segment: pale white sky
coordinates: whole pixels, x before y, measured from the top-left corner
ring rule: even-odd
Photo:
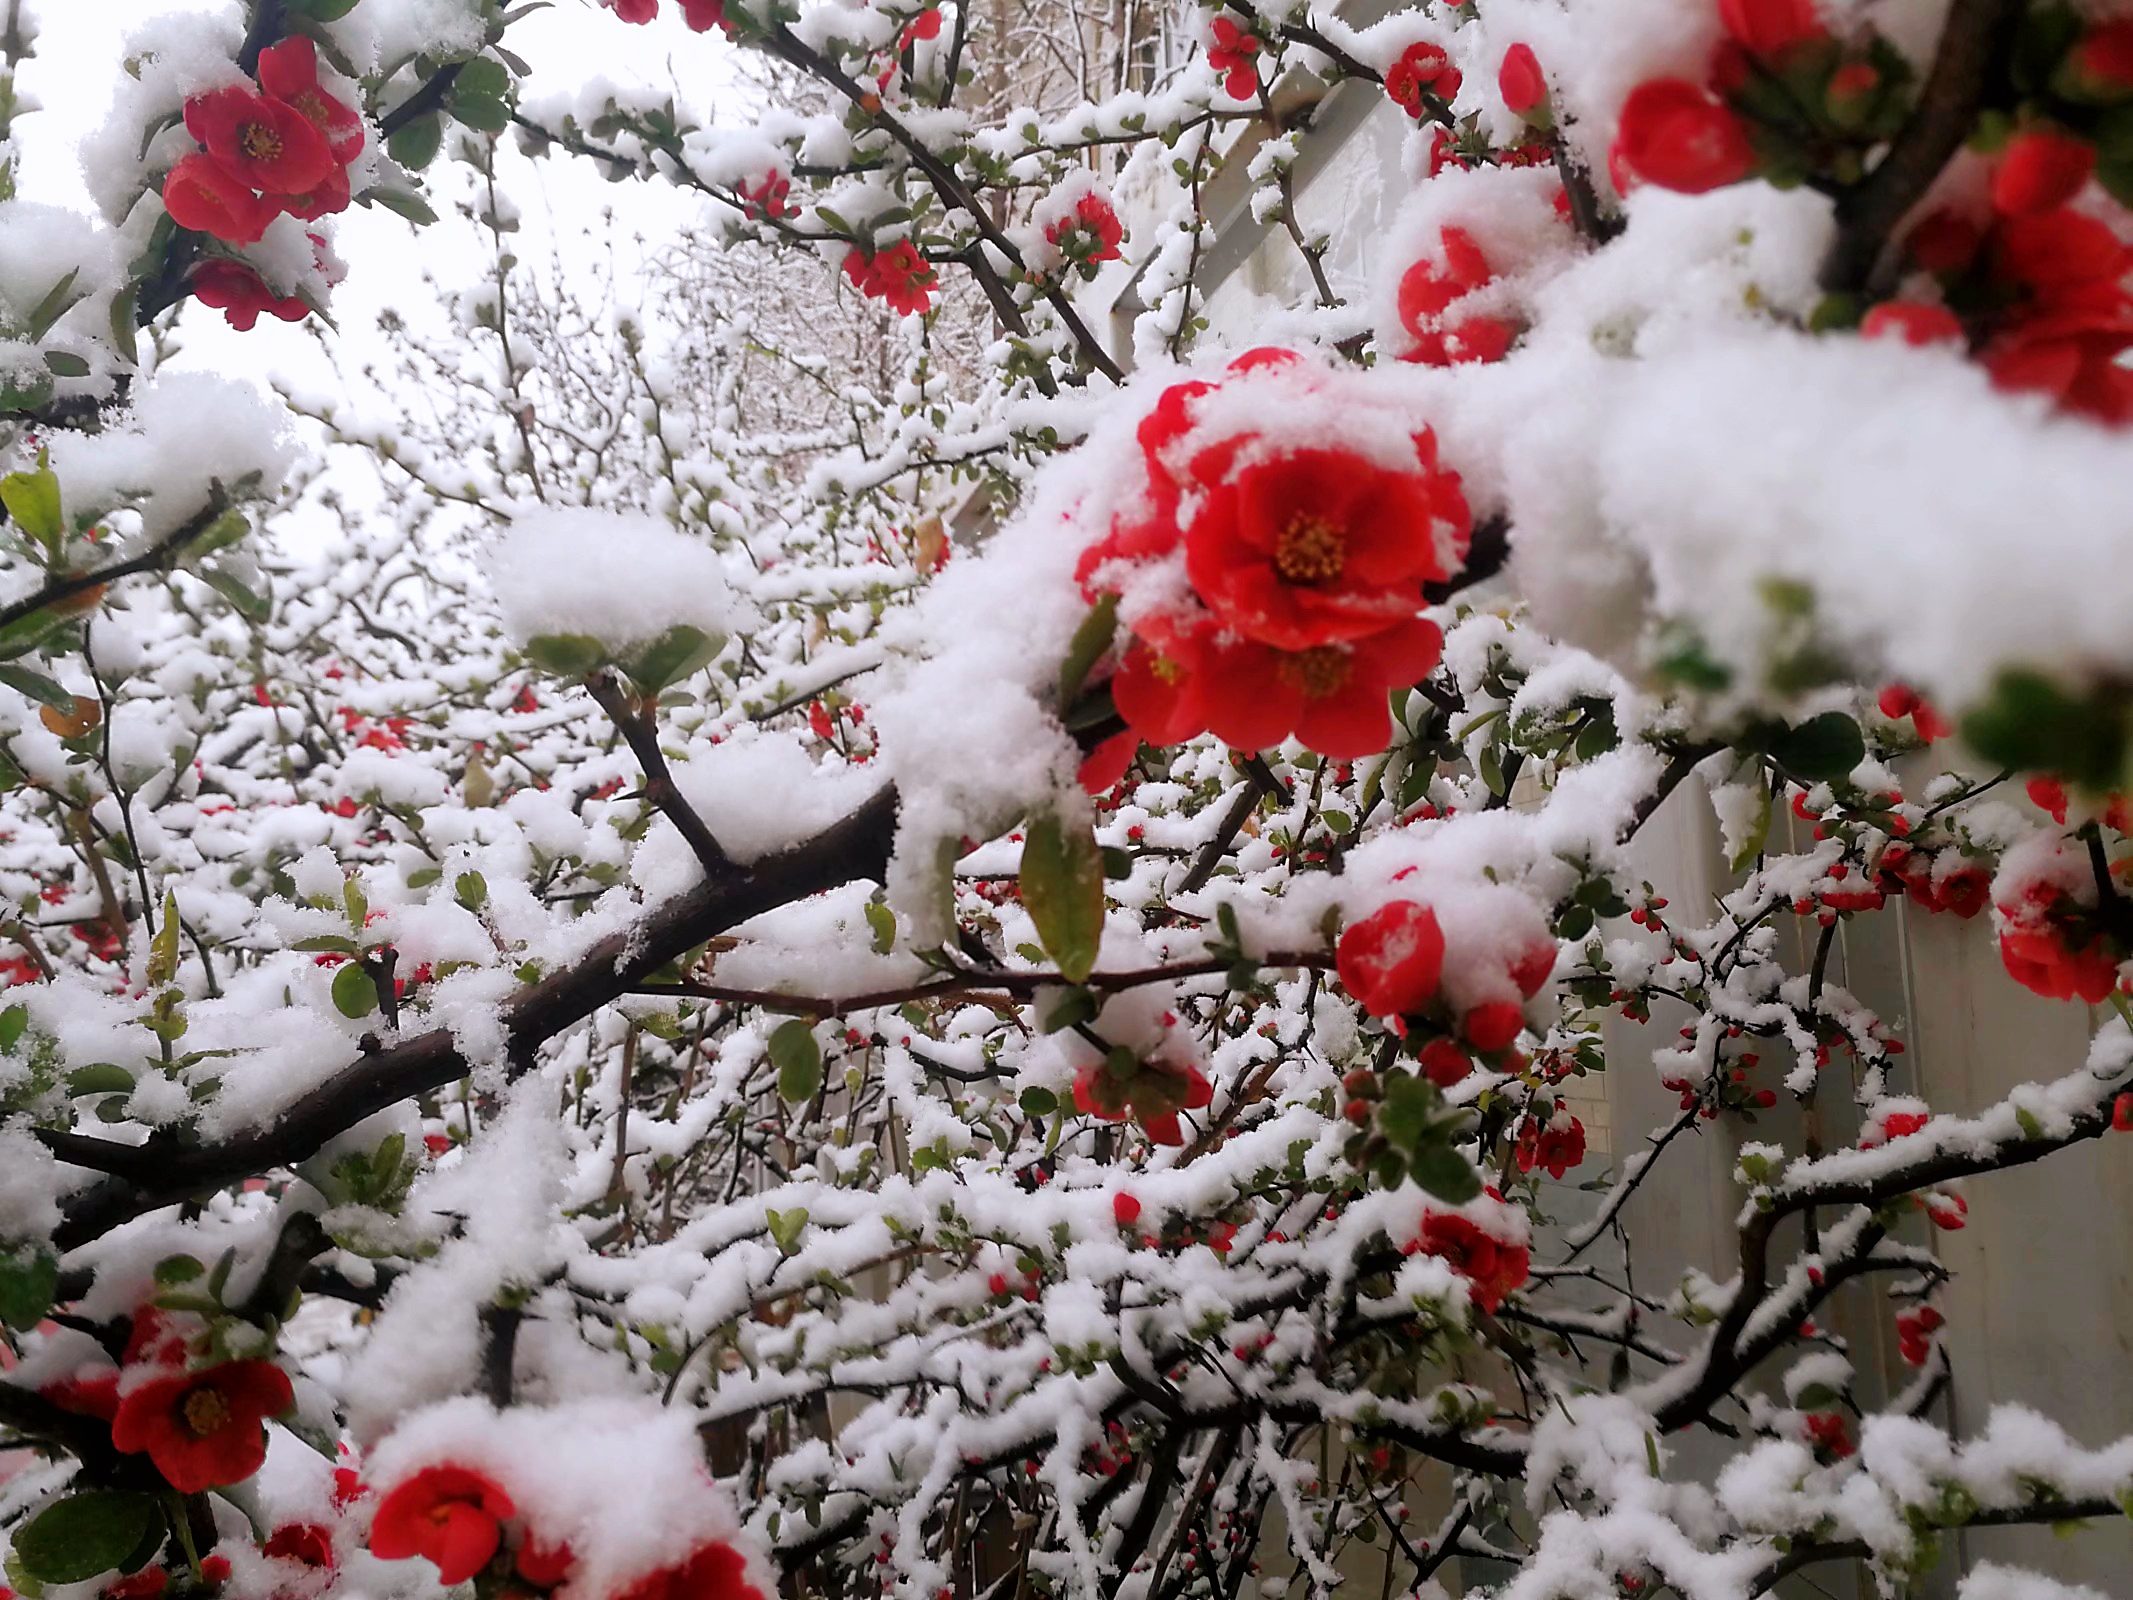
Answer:
[[[35,58],[22,69],[19,85],[43,108],[17,122],[24,198],[90,210],[75,153],[80,139],[106,115],[129,33],[144,20],[177,12],[237,11],[236,0],[28,0],[42,31]],[[568,89],[593,78],[657,85],[702,116],[716,112],[732,77],[730,47],[719,34],[691,34],[674,14],[643,27],[627,25],[589,0],[558,0],[512,26],[505,42],[533,68],[529,94]],[[417,327],[443,328],[434,293],[422,283],[425,270],[447,288],[470,282],[486,265],[446,202],[457,186],[442,157],[434,164],[440,224],[420,231],[382,209],[353,208],[334,219],[333,245],[351,270],[331,301],[339,333],[327,335],[352,370],[377,348],[378,311],[391,305]],[[524,215],[518,254],[532,264],[554,248],[566,262],[585,256],[582,230],[612,210],[618,239],[667,237],[699,215],[696,201],[665,184],[610,184],[586,163],[564,156],[529,164],[511,152],[512,192]],[[278,374],[314,391],[328,382],[333,372],[304,329],[264,317],[250,334],[237,334],[206,308],[187,307],[182,323],[184,349],[175,365],[199,365],[261,381]]]

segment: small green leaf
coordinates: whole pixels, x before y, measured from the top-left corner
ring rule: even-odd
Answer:
[[[387,150],[392,159],[410,171],[420,171],[434,159],[441,145],[444,126],[439,116],[432,114],[414,119],[392,134],[387,142]],[[381,195],[380,199],[393,209],[399,209]]]
[[[455,880],[455,897],[460,904],[470,910],[479,910],[486,902],[488,894],[485,877],[477,871],[471,870],[458,874]]]
[[[56,476],[49,468],[40,466],[34,470],[14,472],[0,478],[0,500],[13,520],[27,532],[48,545],[55,545],[65,535],[60,487]]]
[[[271,602],[225,569],[218,567],[200,570],[199,576],[230,603],[248,622],[264,622],[271,614]]]
[[[1061,666],[1059,685],[1059,705],[1063,711],[1077,699],[1089,672],[1107,649],[1111,647],[1116,637],[1118,597],[1108,593],[1091,610],[1076,630]]]
[[[1729,859],[1729,869],[1736,873],[1744,871],[1762,854],[1766,844],[1772,819],[1772,795],[1769,786],[1758,781],[1755,806]]]
[[[774,1240],[783,1254],[790,1255],[797,1249],[800,1238],[809,1221],[810,1214],[804,1207],[791,1211],[784,1212],[766,1209],[766,1222]]]
[[[1105,906],[1103,859],[1092,828],[1086,821],[1070,829],[1053,813],[1034,817],[1027,827],[1020,874],[1023,901],[1048,955],[1069,982],[1080,983],[1095,967],[1104,926]]]
[[[1050,1090],[1037,1086],[1033,1086],[1023,1090],[1018,1098],[1018,1105],[1025,1114],[1037,1118],[1048,1117],[1057,1111],[1059,1104],[1057,1096]]]
[[[42,1250],[27,1248],[8,1256],[0,1256],[0,1322],[17,1331],[27,1332],[42,1321],[51,1309],[58,1288],[58,1265],[56,1257]]]
[[[879,955],[887,955],[893,951],[897,932],[897,921],[894,913],[885,903],[870,900],[864,908],[864,915],[872,936],[871,941],[873,952]]]
[[[1770,754],[1789,774],[1809,780],[1835,782],[1847,777],[1865,756],[1865,742],[1857,722],[1842,712],[1827,712],[1790,728],[1772,742]]]
[[[176,976],[180,960],[180,938],[181,924],[174,892],[167,889],[162,912],[162,919],[151,942],[147,978],[150,986],[160,986],[172,982]]]
[[[332,981],[331,992],[336,1009],[349,1019],[360,1019],[369,1015],[377,1009],[378,1001],[376,986],[369,972],[358,963],[351,961],[340,967]]]
[[[801,1103],[814,1098],[823,1081],[822,1053],[807,1019],[795,1018],[787,1021],[774,1030],[768,1041],[769,1057],[777,1072],[779,1094],[787,1103]]]
[[[79,378],[88,376],[91,370],[89,362],[75,352],[53,349],[42,352],[42,360],[47,369],[56,376],[70,378]]]
[[[0,1011],[0,1052],[12,1051],[27,1030],[29,1015],[26,1007],[18,1003]]]
[[[477,55],[461,63],[452,86],[454,98],[465,95],[500,99],[508,95],[510,84],[508,72],[499,61]]]
[[[154,1268],[154,1278],[158,1285],[168,1287],[180,1285],[201,1277],[206,1269],[200,1261],[188,1255],[174,1255],[159,1261]]]
[[[74,1070],[67,1075],[66,1084],[68,1095],[75,1097],[105,1093],[132,1093],[136,1086],[134,1075],[124,1067],[111,1063],[95,1063]]]
[[[667,629],[639,651],[624,668],[635,683],[649,693],[655,693],[689,677],[709,663],[725,645],[725,635],[707,632],[688,625],[677,625]]]
[[[510,124],[510,109],[503,100],[487,96],[455,93],[452,99],[454,117],[467,126],[483,132],[499,132]]]
[[[418,226],[428,226],[438,221],[437,214],[422,196],[411,190],[381,184],[365,192],[361,199],[382,206]]]
[[[559,676],[584,677],[609,660],[607,646],[596,638],[579,634],[539,635],[529,640],[523,652],[527,660],[540,669]]]
[[[84,296],[71,293],[80,272],[78,267],[68,271],[30,312],[27,321],[28,336],[31,342],[41,341],[45,335],[69,309]]]
[[[75,1495],[59,1501],[13,1534],[13,1548],[24,1569],[42,1583],[80,1583],[121,1566],[148,1537],[162,1516],[153,1498],[144,1493],[98,1490]]]
[[[1432,1196],[1454,1205],[1466,1204],[1481,1193],[1482,1182],[1473,1164],[1447,1143],[1424,1143],[1409,1155],[1410,1175],[1419,1187]]]
[[[34,701],[53,706],[70,714],[74,711],[74,693],[49,677],[33,669],[13,664],[0,663],[0,681]]]

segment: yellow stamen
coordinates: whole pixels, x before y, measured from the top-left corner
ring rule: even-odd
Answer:
[[[1333,581],[1341,576],[1345,563],[1345,533],[1338,526],[1307,513],[1300,513],[1291,520],[1278,539],[1273,560],[1275,570],[1283,581],[1294,584],[1312,584]]]

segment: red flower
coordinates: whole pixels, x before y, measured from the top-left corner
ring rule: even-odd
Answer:
[[[125,1453],[146,1452],[158,1472],[179,1492],[190,1494],[239,1482],[253,1475],[264,1461],[267,1445],[263,1419],[288,1411],[294,1402],[289,1376],[271,1361],[241,1360],[140,1382],[122,1395],[112,1425],[113,1447]]]
[[[1929,1356],[1931,1335],[1944,1325],[1944,1317],[1932,1306],[1921,1306],[1897,1313],[1896,1322],[1901,1357],[1906,1363],[1915,1366],[1923,1366]]]
[[[1453,1271],[1468,1281],[1473,1302],[1484,1312],[1494,1314],[1506,1296],[1527,1281],[1531,1253],[1526,1245],[1506,1243],[1490,1234],[1462,1214],[1431,1211],[1424,1214],[1418,1245],[1421,1253],[1446,1261]]]
[[[2049,127],[2031,127],[2013,136],[1992,176],[1991,196],[1994,209],[2004,216],[2030,215],[2054,210],[2069,201],[2085,186],[2095,166],[2095,149],[2089,142],[2065,131]]]
[[[390,1490],[380,1502],[371,1528],[371,1553],[387,1561],[422,1556],[437,1566],[439,1581],[448,1585],[466,1581],[487,1565],[501,1543],[501,1524],[515,1515],[516,1507],[502,1487],[481,1473],[453,1465],[426,1467]]]
[[[2026,781],[2025,791],[2031,802],[2052,816],[2054,821],[2063,826],[2067,820],[2068,798],[2064,785],[2057,778],[2049,776],[2035,776]]]
[[[1437,993],[1445,947],[1444,935],[1432,910],[1419,902],[1403,900],[1389,903],[1346,929],[1337,948],[1337,971],[1344,988],[1374,1016],[1395,1017],[1419,1012]]]
[[[724,14],[724,0],[680,0],[684,21],[693,32],[707,32],[715,27],[731,35],[733,31]]]
[[[239,245],[257,242],[277,213],[275,207],[260,200],[250,187],[208,154],[196,151],[181,157],[166,176],[161,194],[166,210],[178,226]]]
[[[1109,1121],[1137,1120],[1156,1144],[1179,1146],[1184,1141],[1177,1113],[1181,1110],[1199,1110],[1212,1102],[1212,1085],[1192,1064],[1175,1065],[1136,1057],[1130,1050],[1114,1049],[1106,1059],[1080,1068],[1075,1075],[1074,1096],[1077,1109]]]
[[[108,1423],[114,1419],[119,1402],[118,1389],[119,1373],[115,1370],[103,1370],[86,1377],[78,1373],[42,1386],[38,1391],[40,1396],[63,1410],[76,1414],[95,1417]]]
[[[2054,87],[2071,99],[2106,104],[2133,98],[2133,16],[2093,24],[2062,62]]]
[[[1470,515],[1456,475],[1435,470],[1432,439],[1413,470],[1390,470],[1352,452],[1314,448],[1253,462],[1213,487],[1185,534],[1188,574],[1200,599],[1223,625],[1254,641],[1288,652],[1364,638],[1412,618],[1422,605],[1422,584],[1450,576],[1446,538],[1462,556],[1470,527]]]
[[[307,1566],[330,1571],[337,1565],[331,1530],[320,1523],[288,1523],[276,1528],[262,1546],[262,1553],[269,1557],[292,1560]]]
[[[602,0],[624,22],[638,25],[649,24],[657,14],[658,0]]]
[[[1072,262],[1089,265],[1120,258],[1123,227],[1111,202],[1103,195],[1091,193],[1081,196],[1071,213],[1052,221],[1045,230],[1046,239]]]
[[[530,1536],[517,1552],[514,1559],[517,1571],[521,1577],[540,1588],[553,1588],[568,1580],[575,1561],[574,1551],[567,1542],[550,1546]]]
[[[1105,794],[1123,780],[1140,747],[1140,735],[1129,729],[1102,742],[1084,758],[1077,771],[1077,782],[1089,794]]]
[[[650,1574],[614,1596],[612,1600],[766,1600],[760,1590],[746,1581],[746,1559],[738,1550],[721,1541],[703,1547],[689,1557],[685,1563]]]
[[[346,210],[351,202],[351,189],[346,167],[335,167],[317,187],[305,194],[281,197],[281,209],[301,220],[310,221]]]
[[[1945,342],[1963,343],[1965,336],[1963,326],[1955,316],[1943,307],[1904,301],[1888,301],[1874,307],[1864,316],[1860,326],[1862,336],[1870,338],[1894,337],[1914,346]]]
[[[1470,1075],[1473,1069],[1473,1061],[1466,1051],[1449,1039],[1436,1037],[1424,1045],[1418,1055],[1418,1060],[1429,1080],[1441,1089],[1452,1087]]]
[[[1440,46],[1425,41],[1408,45],[1399,59],[1386,73],[1384,83],[1387,96],[1418,120],[1430,114],[1430,109],[1424,99],[1425,93],[1440,102],[1448,102],[1456,96],[1464,78]]]
[[[1730,37],[1749,53],[1771,61],[1796,44],[1821,37],[1824,32],[1816,16],[1812,0],[1719,0],[1720,19]]]
[[[323,183],[337,164],[325,133],[296,107],[244,87],[228,87],[188,98],[184,108],[184,124],[216,160],[239,180],[270,195],[306,195]]]
[[[1258,81],[1254,59],[1262,47],[1260,40],[1228,16],[1217,16],[1212,23],[1213,40],[1208,51],[1208,61],[1217,73],[1222,75],[1225,90],[1232,99],[1249,100],[1258,88]]]
[[[295,108],[320,131],[334,160],[344,166],[361,154],[365,138],[364,121],[355,110],[319,86],[316,47],[308,36],[293,34],[262,50],[258,64],[259,83],[266,94]]]
[[[790,179],[780,171],[772,170],[752,185],[743,183],[736,190],[750,213],[766,220],[779,220],[794,213],[789,203]]]
[[[2081,999],[2092,1006],[2105,1002],[2117,985],[2119,955],[2113,943],[2083,907],[2047,880],[2029,883],[2013,902],[1997,902],[2000,950],[2004,966],[2019,983],[2050,999]]]
[[[1129,1193],[1122,1192],[1114,1196],[1113,1203],[1114,1218],[1119,1227],[1129,1227],[1137,1222],[1142,1212],[1142,1206],[1138,1199]]]
[[[159,1565],[150,1565],[135,1573],[119,1578],[103,1588],[101,1592],[102,1600],[156,1600],[168,1588],[169,1576],[167,1569]]]
[[[939,283],[933,267],[926,262],[908,238],[870,256],[855,247],[844,259],[844,272],[866,297],[885,299],[893,310],[903,315],[925,313],[930,307],[931,296]]]
[[[1507,1048],[1516,1040],[1524,1025],[1523,1010],[1508,999],[1477,1004],[1465,1012],[1460,1021],[1460,1033],[1473,1048],[1487,1054],[1492,1054]]]
[[[1413,263],[1402,276],[1398,293],[1398,313],[1403,326],[1415,343],[1399,359],[1439,366],[1501,359],[1518,331],[1516,324],[1494,316],[1475,316],[1453,323],[1442,316],[1446,309],[1494,277],[1482,252],[1464,229],[1449,225],[1440,233],[1446,260],[1442,268],[1426,258]]]
[[[239,331],[251,331],[263,311],[288,322],[302,321],[310,309],[300,298],[275,296],[254,270],[234,261],[209,259],[194,269],[191,281],[193,296],[206,306],[222,310],[229,325]]]
[[[1819,1451],[1839,1460],[1850,1457],[1856,1451],[1842,1414],[1831,1412],[1809,1414],[1805,1420],[1805,1427],[1810,1440]]]
[[[1646,82],[1634,90],[1623,107],[1611,158],[1629,173],[1662,188],[1685,193],[1702,193],[1740,181],[1751,174],[1757,162],[1741,118],[1708,91],[1686,80],[1668,79]]]
[[[1582,1164],[1586,1149],[1585,1132],[1579,1119],[1571,1117],[1566,1128],[1558,1119],[1561,1106],[1559,1101],[1557,1112],[1545,1120],[1531,1113],[1523,1120],[1518,1137],[1516,1153],[1517,1164],[1522,1172],[1530,1172],[1537,1166],[1559,1181],[1569,1169]]]
[[[1912,719],[1917,736],[1929,743],[1948,736],[1952,729],[1930,704],[1906,685],[1898,683],[1886,687],[1878,697],[1877,705],[1882,714],[1892,720]]]
[[[1326,644],[1291,652],[1248,641],[1211,645],[1203,653],[1194,691],[1207,730],[1235,749],[1263,750],[1292,734],[1310,749],[1337,760],[1354,760],[1383,750],[1391,739],[1389,692],[1416,684],[1437,664],[1443,637],[1433,622],[1415,618],[1349,644]]]
[[[1520,42],[1512,45],[1506,52],[1499,69],[1498,88],[1508,110],[1522,117],[1545,105],[1548,99],[1548,86],[1535,54],[1529,45]]]

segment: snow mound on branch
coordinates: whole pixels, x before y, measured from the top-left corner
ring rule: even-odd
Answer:
[[[558,1592],[567,1600],[611,1595],[717,1541],[732,1545],[748,1557],[747,1581],[764,1595],[777,1593],[775,1579],[761,1556],[743,1542],[739,1517],[729,1499],[705,1473],[693,1413],[638,1399],[592,1400],[544,1408],[521,1406],[500,1414],[481,1401],[462,1397],[413,1416],[375,1449],[366,1473],[382,1494],[426,1467],[449,1464],[487,1475],[506,1490],[529,1537],[550,1548],[567,1543],[576,1559],[571,1581]]]
[[[572,507],[521,515],[499,536],[483,563],[499,604],[507,638],[522,647],[537,637],[572,634],[588,636],[620,650],[646,642],[675,626],[688,625],[712,634],[731,631],[737,612],[720,557],[708,547],[653,516]]]
[[[1960,1582],[1956,1600],[2108,1600],[2101,1592],[2085,1585],[2064,1584],[2030,1571],[1986,1563],[1977,1567]]]

